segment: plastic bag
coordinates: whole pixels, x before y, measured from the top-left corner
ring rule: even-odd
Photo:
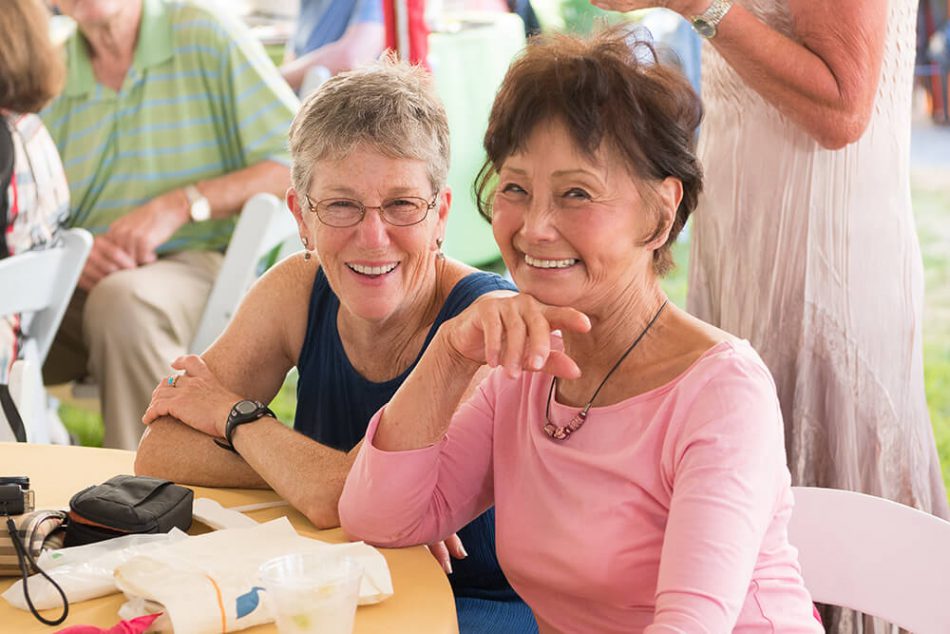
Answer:
[[[377,550],[363,543],[329,544],[298,535],[286,517],[252,527],[222,530],[198,536],[130,559],[115,570],[116,586],[125,593],[129,601],[119,610],[120,617],[126,619],[161,610],[166,614],[152,626],[165,631],[187,632],[196,634],[239,630],[272,621],[266,595],[258,579],[258,569],[263,562],[284,554],[332,551],[357,559],[364,569],[360,592],[360,604],[376,603],[392,595],[392,582],[385,559]]]
[[[120,564],[141,553],[186,539],[188,534],[175,529],[168,534],[142,534],[130,535],[92,544],[43,552],[36,563],[62,587],[70,604],[114,593],[117,589],[114,579],[114,571]],[[31,600],[38,610],[61,607],[61,598],[49,581],[37,573],[28,578]],[[10,605],[23,610],[28,610],[22,589],[23,583],[20,579],[1,595]]]

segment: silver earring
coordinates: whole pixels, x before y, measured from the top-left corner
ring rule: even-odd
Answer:
[[[301,240],[302,244],[305,250],[304,259],[309,261],[312,257],[312,254],[310,250],[308,237],[302,235]]]
[[[441,259],[445,259],[445,255],[442,250],[442,246],[445,241],[441,238],[437,238],[436,242],[437,246],[437,258]]]

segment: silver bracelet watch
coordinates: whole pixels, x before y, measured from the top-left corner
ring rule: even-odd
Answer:
[[[734,3],[730,0],[713,0],[710,6],[701,15],[693,16],[690,20],[693,27],[699,35],[706,39],[713,39],[717,34],[719,24],[732,7]]]

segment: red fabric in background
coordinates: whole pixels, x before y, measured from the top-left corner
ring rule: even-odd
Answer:
[[[427,44],[428,30],[424,20],[425,0],[384,0],[383,7],[386,36],[386,45],[387,49],[399,52],[396,24],[395,1],[404,1],[408,10],[409,22],[408,26],[409,36],[409,62],[429,68],[427,61],[428,48]]]

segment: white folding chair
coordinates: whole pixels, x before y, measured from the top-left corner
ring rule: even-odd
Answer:
[[[878,617],[917,634],[945,634],[950,631],[950,523],[910,507],[877,497],[848,491],[806,487],[793,487],[795,505],[788,528],[790,541],[798,550],[805,584],[815,601],[849,608]]]
[[[295,236],[297,227],[292,215],[282,200],[270,194],[261,193],[252,197],[244,206],[226,252],[223,264],[209,297],[196,333],[189,347],[190,352],[200,354],[209,347],[225,328],[247,290],[262,272],[261,259],[290,236]]]
[[[85,229],[64,230],[60,245],[47,249],[22,253],[0,260],[0,315],[22,313],[22,330],[26,336],[19,360],[14,363],[10,378],[11,394],[26,428],[29,442],[50,442],[45,415],[45,393],[42,387],[41,369],[69,302],[93,242],[92,237]],[[4,418],[0,431],[0,441],[9,428]]]
[[[282,200],[271,194],[259,193],[250,198],[243,207],[225,255],[223,263],[209,296],[196,332],[188,348],[189,352],[199,354],[205,351],[223,331],[236,310],[248,288],[263,271],[262,259],[277,247],[281,247],[278,256],[287,252],[285,245],[290,243],[289,236],[296,236],[297,227],[292,215]],[[73,384],[72,397],[79,399],[98,399],[98,386],[89,379]]]

